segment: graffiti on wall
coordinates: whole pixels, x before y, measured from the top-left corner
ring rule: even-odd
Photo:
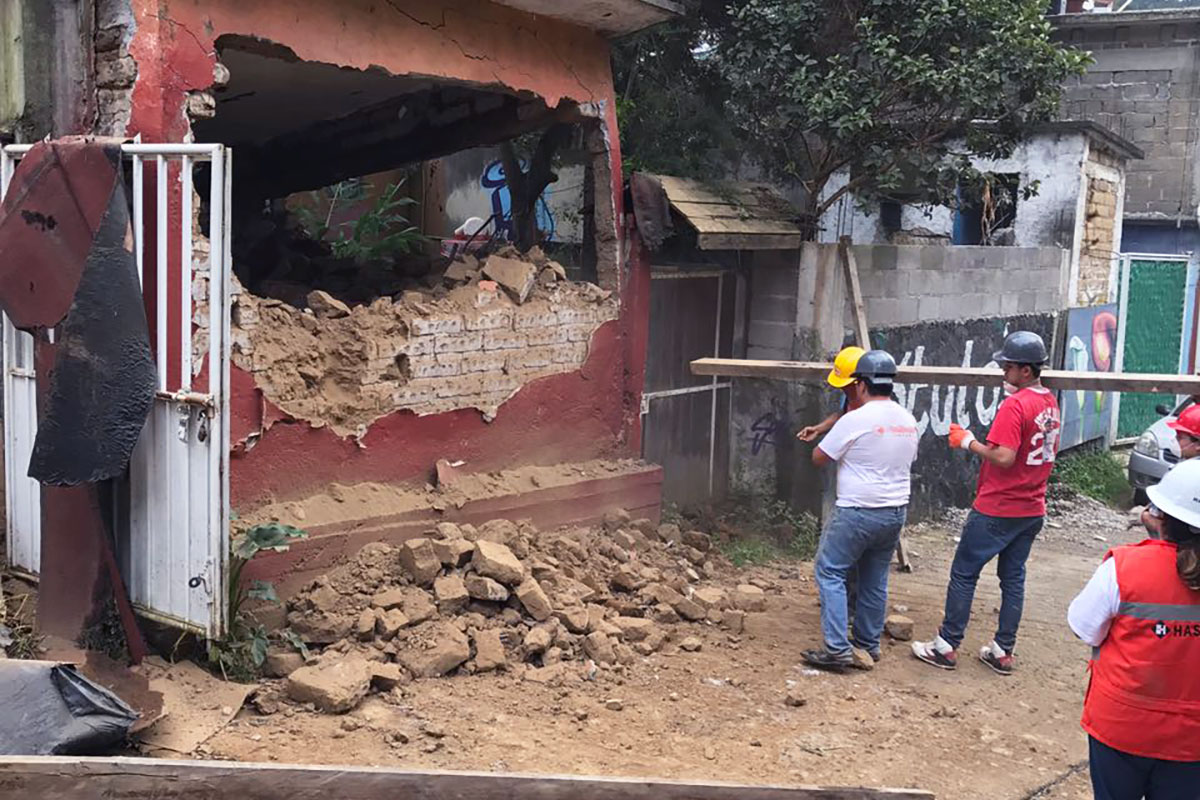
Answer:
[[[1110,372],[1114,369],[1117,325],[1117,304],[1107,304],[1093,307],[1069,309],[1066,313],[1066,333],[1062,367],[1067,370],[1090,372]],[[1109,392],[1065,390],[1059,392],[1059,403],[1062,415],[1062,430],[1060,448],[1065,449],[1106,436],[1111,424],[1113,400]]]
[[[505,173],[502,160],[494,160],[486,166],[480,178],[480,185],[489,192],[492,213],[494,217],[496,229],[505,239],[513,240],[513,225],[511,213],[511,196],[505,178]],[[555,241],[556,222],[546,198],[547,190],[538,199],[536,205],[536,216],[538,229],[543,233],[544,241],[551,242]],[[527,168],[527,163],[522,160],[521,165],[523,169]]]

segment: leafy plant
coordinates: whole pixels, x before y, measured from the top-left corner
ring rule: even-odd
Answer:
[[[400,194],[405,181],[388,184],[370,209],[365,211],[355,220],[331,228],[332,217],[339,204],[352,204],[362,200],[371,185],[360,179],[354,179],[334,185],[327,197],[320,192],[309,193],[315,206],[328,201],[327,212],[322,220],[311,207],[303,206],[295,210],[301,226],[313,240],[328,240],[333,256],[362,263],[393,260],[397,256],[418,252],[427,238],[399,211],[418,202],[414,199]]]
[[[1120,462],[1107,450],[1088,451],[1067,453],[1059,457],[1050,476],[1050,482],[1114,506],[1125,505],[1133,492]]]
[[[256,677],[264,663],[271,641],[266,628],[245,608],[250,599],[276,604],[281,603],[271,582],[255,580],[244,585],[242,576],[245,566],[262,551],[286,552],[293,541],[308,536],[303,530],[277,522],[253,525],[237,534],[231,543],[227,589],[227,610],[229,621],[226,634],[219,640],[210,641],[208,647],[209,662],[227,679],[246,681]],[[293,631],[285,630],[279,636],[307,657],[307,648]]]
[[[735,565],[762,564],[780,560],[810,560],[815,556],[820,534],[817,518],[808,512],[797,512],[784,500],[766,500],[750,494],[738,494],[733,496],[719,516],[720,525],[737,533],[721,548]]]

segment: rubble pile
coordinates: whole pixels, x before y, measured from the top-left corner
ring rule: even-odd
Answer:
[[[673,629],[680,622],[710,623],[734,634],[742,632],[746,614],[765,610],[767,582],[723,586],[718,578],[729,565],[714,551],[708,535],[669,524],[658,525],[617,512],[608,516],[602,529],[575,528],[539,533],[530,523],[497,519],[478,527],[443,522],[425,535],[397,546],[370,543],[351,561],[312,583],[290,601],[287,623],[319,656],[310,664],[274,653],[268,668],[289,673],[285,691],[291,699],[334,714],[352,709],[373,686],[386,690],[418,678],[506,670],[534,682],[558,682],[590,671],[617,668],[660,650],[678,636]],[[679,635],[678,647],[694,651],[702,646],[698,637]]]

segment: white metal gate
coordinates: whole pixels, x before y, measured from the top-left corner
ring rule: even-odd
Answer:
[[[127,482],[114,509],[117,555],[134,606],[147,617],[215,637],[225,630],[224,583],[229,546],[229,327],[230,289],[229,224],[232,152],[218,144],[136,144],[122,146],[132,179],[133,231],[138,270],[152,325],[158,380],[156,400],[131,460]],[[31,574],[38,573],[40,550],[40,486],[25,475],[37,426],[31,336],[14,330],[5,318],[4,381],[8,549],[11,566]],[[0,151],[0,197],[7,189],[16,161],[31,147],[15,144]],[[198,208],[195,204],[194,167],[207,162],[211,178]],[[200,233],[198,209],[208,208],[208,237]]]

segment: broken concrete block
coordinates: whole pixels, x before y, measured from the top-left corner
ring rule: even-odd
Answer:
[[[410,681],[409,676],[400,665],[392,663],[374,661],[369,663],[370,679],[371,685],[382,691],[390,691],[396,687]]]
[[[740,584],[736,588],[733,600],[735,607],[744,611],[757,612],[766,611],[766,597],[764,592],[761,588],[747,584]]]
[[[702,641],[697,636],[688,636],[682,640],[679,644],[680,649],[687,652],[697,652],[701,650],[703,645]]]
[[[452,522],[440,522],[435,525],[435,530],[436,538],[445,540],[460,539],[464,537],[461,528],[456,524]]]
[[[708,613],[705,608],[692,599],[681,597],[679,601],[671,607],[683,618],[690,621],[698,621],[704,619]]]
[[[658,604],[663,604],[671,606],[683,599],[683,596],[667,585],[660,583],[650,583],[642,589],[641,594],[643,597]]]
[[[615,590],[631,593],[636,591],[646,585],[646,580],[642,578],[638,570],[626,564],[621,566],[610,578],[610,584]]]
[[[623,637],[626,641],[635,642],[646,638],[657,627],[651,620],[639,617],[619,616],[613,620],[613,624],[620,630]]]
[[[898,614],[892,614],[887,617],[885,621],[885,629],[888,635],[895,639],[902,641],[908,641],[913,638],[914,628],[914,621],[909,617]]]
[[[292,673],[287,680],[286,690],[289,697],[299,703],[312,703],[320,710],[327,713],[344,713],[354,708],[366,695],[370,685],[371,672],[367,662],[361,659],[341,659],[317,666],[303,667]]]
[[[666,542],[676,542],[680,541],[681,535],[678,525],[668,523],[664,523],[656,528],[656,534],[661,541]]]
[[[591,616],[587,608],[582,607],[577,606],[555,611],[554,615],[570,633],[577,634],[586,633],[590,628],[590,620]]]
[[[456,283],[464,283],[474,279],[479,276],[479,269],[476,262],[470,263],[463,261],[453,261],[446,269],[443,275],[444,279]],[[473,256],[471,261],[475,262]]]
[[[681,533],[681,542],[685,545],[692,547],[702,552],[708,552],[711,548],[711,538],[706,534],[699,531],[692,530]]]
[[[465,586],[470,597],[475,599],[493,602],[503,602],[507,600],[509,595],[507,588],[491,578],[476,574],[469,574],[465,580]]]
[[[534,287],[537,275],[537,267],[532,264],[517,260],[496,255],[492,255],[487,260],[482,270],[483,274],[504,288],[518,304],[524,303],[529,297]]]
[[[630,525],[632,521],[629,513],[623,509],[615,509],[604,514],[603,521],[603,527],[607,532],[612,533],[620,529]]]
[[[437,616],[438,610],[433,600],[427,592],[420,590],[410,590],[406,595],[402,608],[405,614],[409,619],[411,625],[417,625]]]
[[[476,573],[495,580],[505,585],[514,586],[522,582],[524,575],[524,567],[508,547],[495,541],[481,540],[477,541],[471,563]]]
[[[616,655],[612,640],[603,633],[596,631],[586,636],[583,643],[583,649],[586,655],[598,663],[603,664],[611,664],[616,662]]]
[[[550,618],[553,612],[550,602],[540,585],[533,577],[525,579],[514,591],[515,594],[530,615],[536,620],[540,622]]]
[[[743,632],[746,612],[741,610],[730,609],[723,612],[721,624],[732,633],[739,634]]]
[[[506,665],[506,655],[504,646],[499,630],[484,630],[476,633],[474,639],[476,652],[475,665],[477,671],[489,671],[502,668]]]
[[[400,588],[391,588],[378,593],[373,597],[371,603],[372,607],[383,610],[389,610],[400,606],[404,603],[405,594],[404,590]]]
[[[446,567],[455,568],[461,567],[468,563],[474,552],[474,544],[462,538],[453,538],[442,540],[432,540],[432,547],[440,562]]]
[[[322,318],[336,318],[349,316],[351,312],[350,308],[344,303],[322,290],[314,290],[307,295],[307,305],[312,310],[315,316]]]
[[[306,613],[292,611],[287,618],[289,625],[305,643],[323,645],[331,644],[344,638],[350,634],[354,621],[354,617],[321,613]]]
[[[707,610],[716,609],[723,609],[727,607],[729,602],[727,594],[723,589],[716,587],[706,587],[697,589],[692,593],[692,598],[701,606]]]
[[[409,618],[399,609],[393,608],[378,615],[375,621],[375,632],[381,639],[388,640],[394,638],[398,631],[410,624]]]
[[[414,646],[397,653],[397,659],[416,677],[436,677],[448,673],[468,660],[470,656],[470,646],[466,635],[451,624],[445,623],[426,623],[421,632],[425,646]]]
[[[433,589],[438,609],[444,614],[456,614],[466,608],[470,596],[463,579],[456,575],[436,577]]]
[[[359,640],[364,641],[370,640],[374,635],[376,624],[376,610],[372,608],[362,610],[358,618],[355,631]]]
[[[523,645],[527,655],[535,655],[543,652],[550,647],[554,640],[554,633],[547,625],[538,625],[528,631],[524,638]]]
[[[305,665],[305,661],[299,652],[268,652],[263,667],[264,672],[268,677],[283,678],[288,676]]]
[[[435,552],[430,540],[422,538],[406,540],[400,547],[399,556],[400,563],[418,585],[423,586],[430,586],[434,579],[441,571],[442,563]]]
[[[874,660],[868,652],[860,648],[852,647],[853,666],[858,669],[866,671],[874,670],[875,666]]]

